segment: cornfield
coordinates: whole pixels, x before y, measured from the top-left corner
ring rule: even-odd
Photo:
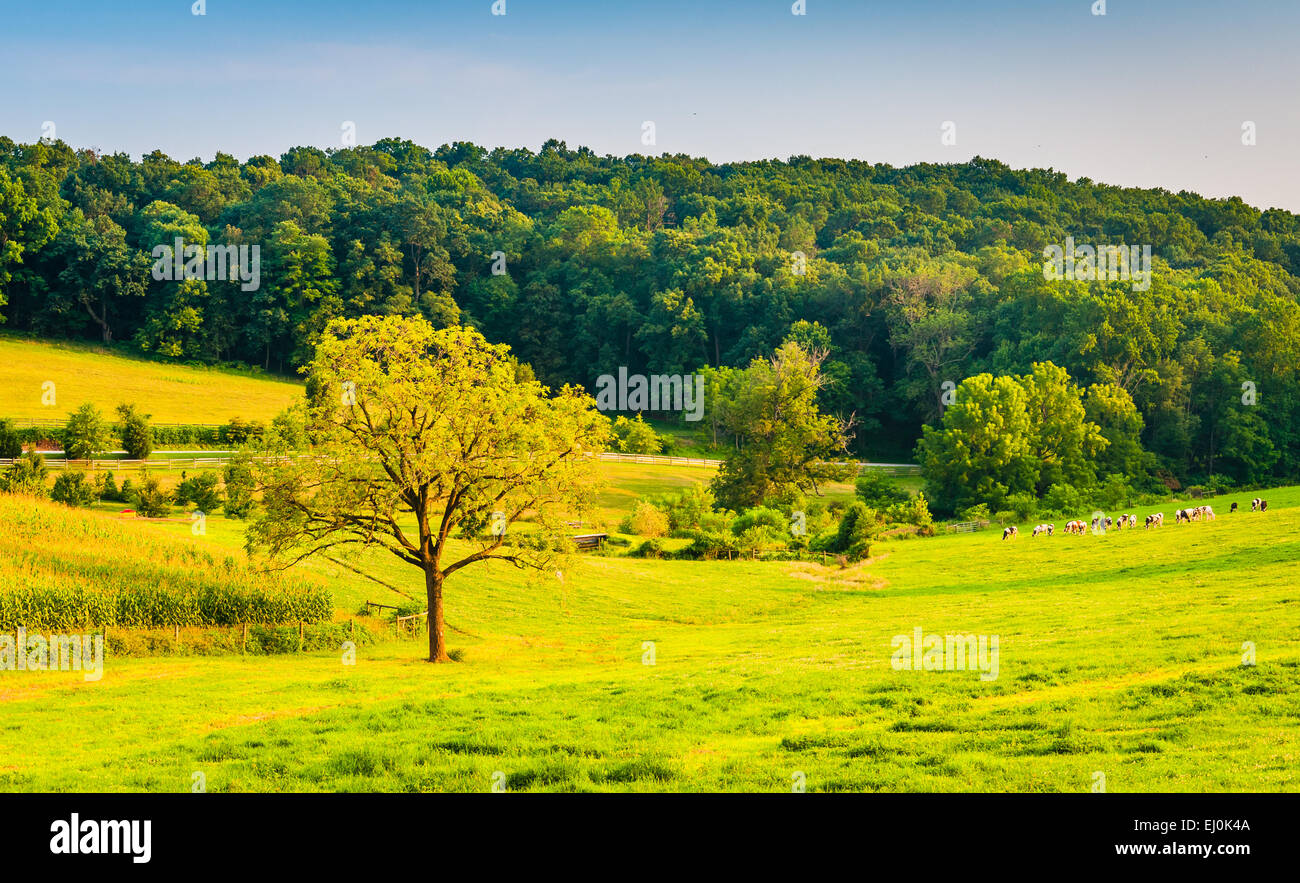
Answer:
[[[267,625],[322,622],[333,618],[333,601],[325,587],[282,575],[260,573],[234,557],[214,554],[174,536],[158,535],[104,516],[69,509],[60,505],[22,497],[0,496],[0,631],[9,632],[21,626],[30,630],[69,631],[92,627],[155,628],[178,626],[233,626],[245,623]]]

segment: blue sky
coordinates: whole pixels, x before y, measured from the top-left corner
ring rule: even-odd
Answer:
[[[292,145],[339,146],[343,121],[354,122],[360,144],[395,135],[433,147],[453,139],[536,149],[550,136],[610,154],[680,152],[726,161],[808,154],[903,164],[994,157],[1016,167],[1049,167],[1107,183],[1192,190],[1300,212],[1300,1],[1107,0],[1105,17],[1091,14],[1092,0],[899,0],[895,2],[806,0],[806,16],[791,15],[791,1],[506,0],[506,16],[491,15],[491,0],[365,0],[298,2],[207,0],[205,16],[191,15],[191,0],[138,0],[120,3],[0,0],[0,132],[22,142],[37,139],[48,120],[69,144],[140,154],[156,148],[182,160],[216,153],[279,155]],[[1242,146],[1242,123],[1256,123],[1257,145]],[[641,144],[642,122],[655,122],[656,145]],[[945,120],[956,126],[956,145],[939,140]]]

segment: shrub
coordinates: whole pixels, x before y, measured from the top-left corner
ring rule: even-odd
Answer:
[[[1043,498],[1043,509],[1060,517],[1065,517],[1083,510],[1087,507],[1082,495],[1074,486],[1067,484],[1053,484]]]
[[[1107,509],[1114,509],[1132,506],[1137,494],[1124,475],[1108,474],[1098,489],[1095,496],[1101,507]]]
[[[682,557],[699,558],[714,558],[724,552],[735,552],[739,548],[733,535],[729,532],[701,530],[689,531],[688,535],[692,542],[682,550]]]
[[[1039,505],[1038,500],[1030,493],[1019,493],[1008,496],[1006,500],[1006,507],[1015,514],[1015,521],[1018,523],[1032,521],[1038,512]]]
[[[86,480],[85,472],[78,472],[65,471],[57,476],[50,495],[52,500],[73,507],[85,507],[91,505],[96,499],[95,487]]]
[[[42,456],[35,452],[28,452],[19,458],[0,475],[0,492],[43,497],[47,495],[46,480],[48,471]]]
[[[112,471],[106,471],[96,474],[94,481],[95,494],[101,500],[114,501],[119,502],[123,499],[117,486]]]
[[[846,511],[838,526],[834,546],[830,551],[842,553],[853,559],[861,559],[869,556],[871,542],[879,532],[883,525],[878,512],[859,501],[855,501]]]
[[[150,475],[146,472],[138,486],[133,487],[129,501],[135,509],[138,515],[151,518],[158,517],[165,517],[171,513],[170,495],[162,489],[157,478]]]
[[[221,496],[218,488],[219,474],[214,471],[206,471],[187,479],[182,472],[183,479],[177,486],[174,497],[176,504],[183,506],[191,503],[196,510],[205,513],[214,513],[221,505]]]
[[[662,511],[646,500],[637,500],[632,513],[626,518],[621,526],[624,532],[652,538],[662,537],[669,532],[669,519]]]
[[[858,476],[855,486],[856,494],[866,505],[882,510],[893,504],[906,502],[910,495],[881,471],[877,469],[866,469]]]
[[[647,499],[667,515],[671,532],[678,534],[703,528],[705,522],[715,515],[713,508],[715,501],[712,493],[705,485],[697,483],[674,494],[665,494]],[[711,519],[716,523],[718,519]]]
[[[656,538],[652,538],[644,541],[632,550],[629,554],[635,557],[647,557],[658,558],[663,556],[663,549],[662,542]]]
[[[613,432],[618,450],[623,453],[636,454],[659,454],[663,448],[662,440],[652,427],[645,423],[639,413],[635,418],[630,420],[622,416],[616,418],[613,425]]]
[[[790,519],[780,510],[764,506],[758,506],[746,510],[734,519],[731,525],[732,532],[739,536],[755,527],[767,528],[776,535],[788,534]]]
[[[779,532],[767,524],[756,524],[742,531],[737,538],[737,545],[743,550],[758,553],[788,548],[789,532]]]
[[[245,422],[242,418],[236,417],[219,430],[219,441],[226,444],[237,445],[242,445],[253,439],[260,438],[265,432],[266,428],[260,421]]]

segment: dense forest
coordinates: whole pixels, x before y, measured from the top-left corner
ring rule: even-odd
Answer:
[[[591,390],[600,374],[707,372],[716,391],[731,368],[771,354],[787,339],[824,352],[822,408],[855,419],[854,453],[882,459],[911,458],[924,425],[938,426],[945,386],[979,374],[1030,377],[1046,362],[1065,370],[1101,429],[1140,439],[1140,450],[1114,451],[1108,471],[1175,486],[1220,477],[1259,484],[1300,473],[1300,218],[1188,193],[1117,188],[1047,170],[1014,170],[993,160],[905,167],[813,158],[717,165],[688,156],[602,156],[550,140],[537,153],[455,143],[432,151],[402,139],[331,152],[302,146],[279,157],[178,162],[157,151],[138,161],[50,142],[21,145],[0,136],[0,316],[8,329],[49,337],[102,341],[181,361],[238,362],[286,374],[309,360],[316,335],[332,317],[420,313],[438,325],[467,324],[510,346],[547,384],[578,383]],[[1049,280],[1043,251],[1068,239],[1083,243],[1151,247],[1153,278],[1144,291],[1129,281]],[[154,249],[179,239],[190,245],[258,245],[261,273],[255,290],[239,279],[154,279]]]

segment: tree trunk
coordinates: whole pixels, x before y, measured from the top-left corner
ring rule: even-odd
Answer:
[[[452,661],[447,653],[445,638],[445,623],[443,609],[443,574],[435,568],[430,567],[425,570],[428,607],[427,623],[429,636],[429,662],[448,662]]]

